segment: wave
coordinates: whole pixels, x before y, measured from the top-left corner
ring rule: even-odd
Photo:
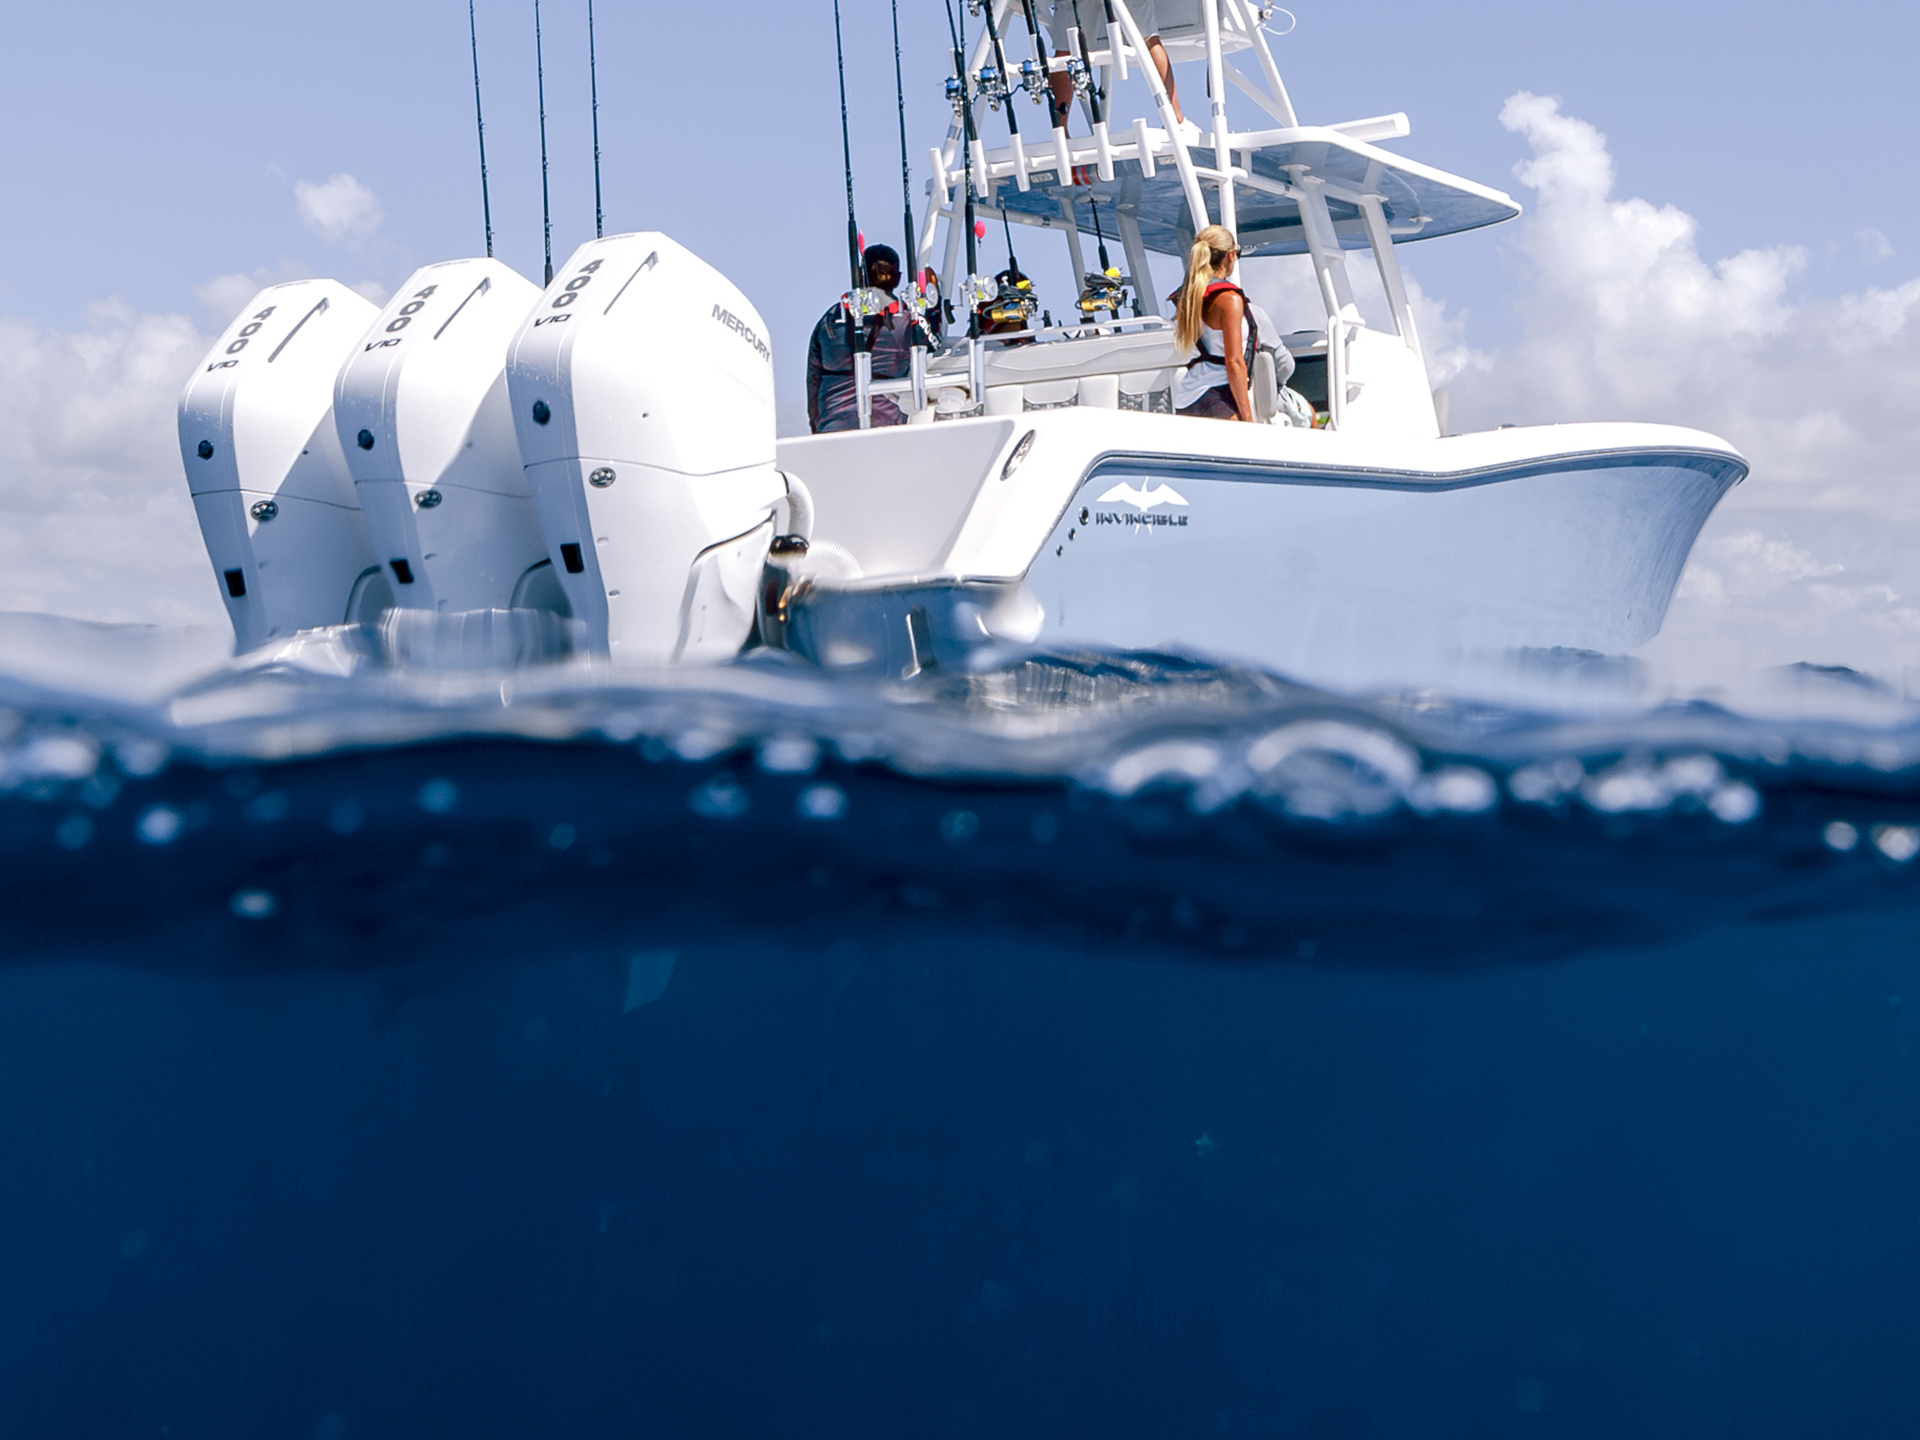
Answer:
[[[1341,697],[1250,670],[1168,655],[1022,653],[968,673],[929,671],[903,682],[844,681],[767,652],[724,668],[634,675],[583,662],[510,670],[412,671],[377,664],[377,635],[349,628],[222,664],[158,695],[84,693],[19,673],[0,681],[0,883],[16,957],[135,955],[163,969],[402,967],[491,953],[621,954],[721,933],[771,936],[802,948],[867,928],[918,923],[1063,934],[1080,944],[1168,947],[1193,956],[1460,968],[1664,939],[1724,920],[1912,904],[1920,835],[1920,727],[1808,715],[1757,717],[1699,701],[1608,711],[1529,708],[1423,692]],[[81,659],[97,677],[104,640]]]

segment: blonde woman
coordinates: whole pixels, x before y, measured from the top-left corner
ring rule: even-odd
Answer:
[[[1176,387],[1175,407],[1180,415],[1254,422],[1249,389],[1250,365],[1258,347],[1257,327],[1243,291],[1229,279],[1239,256],[1236,238],[1222,226],[1211,225],[1198,232],[1190,249],[1186,278],[1176,298],[1175,339],[1180,352],[1196,351]]]

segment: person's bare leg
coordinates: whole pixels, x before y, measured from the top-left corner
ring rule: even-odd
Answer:
[[[1149,54],[1153,60],[1177,120],[1184,121],[1185,117],[1180,106],[1170,61],[1158,34],[1145,37]]]

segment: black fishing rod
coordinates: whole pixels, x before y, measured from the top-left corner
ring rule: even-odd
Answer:
[[[492,258],[493,250],[488,179],[484,142],[484,123],[481,102],[480,80],[477,57],[477,30],[475,22],[473,0],[469,0],[470,37],[476,106],[476,121],[479,143],[480,170],[482,183],[483,207],[487,257]]]
[[[596,211],[596,238],[603,237],[603,215],[601,177],[601,156],[597,118],[597,59],[595,51],[593,1],[588,0],[590,82]]]
[[[1019,131],[1008,75],[1005,53],[998,32],[994,13],[996,0],[983,0],[983,14],[996,61],[999,91],[1007,100],[1006,110],[1010,133],[1018,150]],[[990,101],[996,98],[990,93]]]
[[[904,108],[904,90],[898,22],[898,0],[891,0],[894,53],[896,73],[896,91],[902,172],[904,231],[906,247],[903,251],[903,265],[911,263],[918,267],[918,245],[913,216],[911,193],[911,170],[908,153],[908,142]]]
[[[536,60],[539,106],[539,122],[542,169],[543,219],[545,246],[545,283],[550,284],[553,277],[550,210],[548,183],[548,162],[544,99],[544,75],[539,0],[535,0],[536,38]]]
[[[985,359],[982,344],[976,287],[978,267],[972,156],[977,137],[965,67],[964,28],[956,24],[951,0],[946,0],[956,79],[959,86],[965,156],[963,167],[965,235],[968,273],[965,296],[968,318],[970,403],[977,413],[984,413]]]
[[[945,0],[953,49],[954,68],[959,87],[965,151],[963,161],[965,238],[969,281],[978,273],[976,225],[972,162],[972,149],[976,136],[965,67],[963,30],[957,29],[951,0]],[[978,339],[978,321],[974,298],[970,292],[967,296],[970,319],[970,337]]]
[[[1025,16],[1034,53],[1042,69],[1042,78],[1045,82],[1045,97],[1052,129],[1060,129],[1066,125],[1066,117],[1053,91],[1050,72],[1047,68],[1047,46],[1042,37],[1042,31],[1038,21],[1034,0],[1023,0]]]
[[[1080,52],[1079,58],[1088,78],[1087,96],[1092,123],[1098,128],[1104,121],[1103,106],[1099,86],[1095,83],[1090,51],[1085,31],[1082,27],[1078,0],[1072,0],[1072,10],[1075,30]],[[1111,46],[1112,38],[1110,33],[1109,40]]]
[[[860,234],[857,223],[850,149],[850,136],[844,67],[844,57],[839,0],[834,0],[833,8],[840,104],[847,217],[847,228],[852,289],[857,291],[865,284],[859,242]],[[856,352],[862,347],[855,344]]]
[[[867,336],[864,322],[862,293],[865,287],[865,277],[860,250],[860,234],[856,216],[850,145],[850,136],[844,67],[844,55],[839,0],[834,0],[834,24],[841,113],[851,286],[844,307],[846,311],[849,348],[853,358],[860,429],[870,426],[870,402],[869,395],[871,360],[867,353]]]
[[[1096,235],[1100,269],[1103,274],[1111,268],[1110,262],[1102,228],[1098,217],[1097,192],[1090,191],[1090,204]]]

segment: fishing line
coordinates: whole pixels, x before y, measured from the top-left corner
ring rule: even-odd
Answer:
[[[477,56],[477,30],[475,21],[473,0],[469,0],[470,40],[476,104],[476,121],[479,143],[479,151],[487,258],[492,258],[493,251],[487,166],[484,144],[484,123],[481,102],[480,80]]]

